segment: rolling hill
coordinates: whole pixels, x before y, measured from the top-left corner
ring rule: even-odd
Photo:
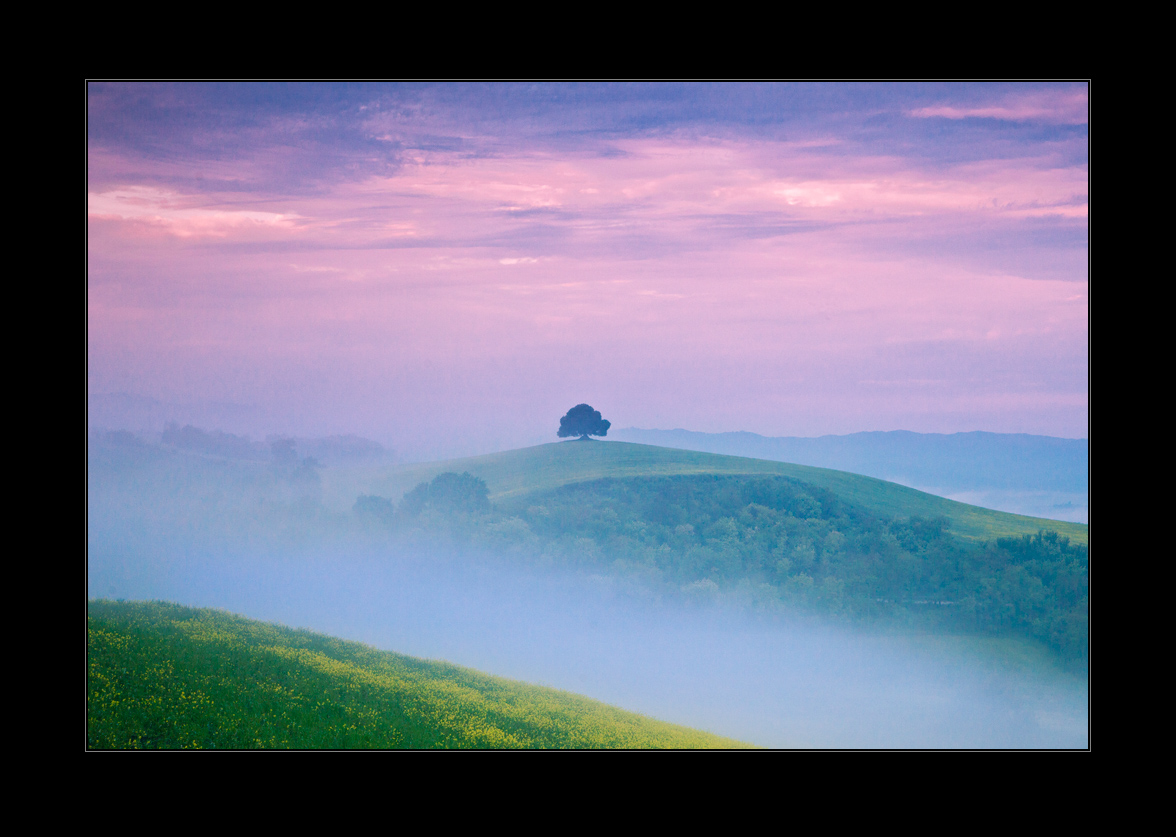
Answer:
[[[160,595],[142,587],[126,590],[137,578],[167,578],[170,564],[188,554],[289,554],[308,549],[344,554],[358,550],[436,556],[492,556],[512,562],[622,577],[664,596],[736,597],[765,607],[803,609],[861,620],[917,624],[923,629],[1014,636],[1046,644],[1073,665],[1084,666],[1088,647],[1088,525],[1027,517],[972,506],[874,478],[810,466],[619,442],[564,442],[445,462],[412,465],[348,464],[319,468],[303,460],[258,462],[117,440],[90,449],[88,508],[92,590],[112,597],[149,598]]]
[[[1088,440],[1011,433],[969,432],[944,434],[903,431],[875,431],[815,437],[767,437],[747,432],[708,433],[683,430],[623,429],[609,430],[613,440],[803,464],[852,472],[910,485],[1064,491],[1079,492],[1088,488]]]
[[[965,504],[879,479],[841,471],[773,461],[622,442],[569,441],[444,462],[394,466],[361,466],[324,471],[324,501],[338,508],[349,508],[359,494],[381,495],[399,501],[400,497],[419,483],[445,472],[467,472],[486,481],[492,502],[512,500],[566,486],[606,478],[645,477],[702,474],[783,476],[816,485],[883,518],[903,517],[946,518],[950,533],[971,542],[1036,534],[1040,530],[1055,531],[1076,544],[1087,545],[1089,525],[1022,516]]]
[[[806,612],[865,626],[1024,644],[1081,675],[1087,661],[1088,526],[986,510],[862,475],[810,466],[621,442],[565,442],[425,465],[343,462],[323,468],[250,460],[114,436],[94,438],[88,451],[88,547],[91,596],[179,599],[359,636],[282,610],[250,610],[256,601],[321,600],[319,573],[356,575],[348,597],[390,593],[372,580],[390,572],[427,586],[434,567],[496,567],[511,579],[553,568],[692,609],[704,601],[761,612]],[[90,600],[91,747],[659,747],[735,746],[734,742],[698,738],[572,695],[513,683],[447,664],[425,662],[218,612]],[[481,505],[458,508],[436,493],[416,508],[402,499],[425,484],[474,489]],[[495,589],[509,601],[516,591],[509,584]],[[478,479],[435,478],[467,472]]]
[[[302,630],[264,623],[216,610],[188,608],[160,602],[135,603],[88,601],[88,746],[93,749],[432,748],[574,748],[741,748],[749,745],[628,712],[574,694],[495,677],[447,663],[417,659]]]

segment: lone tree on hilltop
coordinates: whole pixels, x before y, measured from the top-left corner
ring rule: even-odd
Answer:
[[[603,420],[600,412],[595,410],[589,404],[579,404],[569,410],[565,416],[560,420],[560,428],[557,435],[561,438],[577,436],[582,440],[589,440],[590,435],[605,437],[611,424],[608,420]]]

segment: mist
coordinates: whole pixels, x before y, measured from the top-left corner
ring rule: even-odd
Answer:
[[[1031,657],[1020,664],[988,654],[982,644],[892,631],[861,631],[811,617],[756,611],[720,597],[662,596],[620,577],[519,564],[504,556],[434,546],[405,547],[301,496],[262,504],[264,491],[216,472],[219,463],[199,461],[188,471],[170,471],[170,486],[148,479],[120,480],[92,463],[89,503],[88,588],[89,597],[163,600],[224,610],[367,643],[382,649],[469,666],[485,672],[575,692],[654,717],[769,747],[873,748],[942,747],[1087,747],[1087,681]]]
[[[1089,664],[1089,532],[1089,382],[1089,83],[464,84],[87,83],[87,592],[90,597],[161,599],[241,613],[582,693],[626,708],[773,747],[1086,747],[1087,681],[1058,667]],[[859,473],[942,496],[1047,519],[999,525],[983,514],[954,535],[932,519],[949,505],[904,489],[860,514],[830,488],[802,487],[804,467],[766,469],[771,497],[744,492],[745,475],[647,470],[638,456],[622,469],[571,468],[532,453],[556,439],[562,413],[584,402],[611,424],[612,456],[629,441],[743,456]],[[404,494],[482,454],[495,454],[498,471],[469,463],[484,506],[404,514]],[[570,495],[603,475],[639,481],[650,491]],[[689,475],[689,507],[662,500],[660,479]],[[851,615],[856,626],[787,610],[796,606]],[[984,638],[929,636],[945,624]]]

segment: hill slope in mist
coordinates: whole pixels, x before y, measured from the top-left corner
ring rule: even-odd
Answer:
[[[973,504],[1016,513],[1086,523],[1089,467],[1088,441],[1035,435],[980,432],[940,434],[903,431],[871,432],[815,437],[766,437],[747,432],[705,433],[692,431],[628,428],[610,430],[610,436],[622,441],[794,463],[846,471],[887,480]]]
[[[355,513],[390,527],[394,537],[424,544],[438,539],[467,544],[490,553],[643,578],[652,586],[705,597],[735,596],[762,606],[806,609],[863,620],[918,624],[924,629],[1005,634],[1046,643],[1073,665],[1084,666],[1087,652],[1088,553],[1086,525],[1029,518],[970,506],[869,477],[810,467],[630,444],[575,441],[440,464],[431,484],[421,481],[394,506],[397,488],[382,496],[362,495]],[[417,466],[400,477],[427,478],[430,471]]]
[[[745,748],[740,742],[655,720],[573,694],[504,679],[446,663],[416,659],[305,631],[298,631],[217,611],[159,603],[120,603],[92,600],[88,605],[88,745],[92,748],[482,748]]]
[[[1085,525],[1074,542],[1048,532],[1064,526],[968,507],[878,480],[823,469],[616,442],[568,442],[431,465],[347,464],[317,466],[302,453],[262,461],[240,460],[115,433],[92,436],[88,451],[88,595],[212,606],[529,681],[545,683],[689,726],[774,746],[1069,746],[1085,741],[1086,594],[1088,581]],[[939,663],[904,648],[910,633],[977,647],[983,676],[953,650]]]
[[[445,472],[467,472],[486,481],[492,502],[502,502],[572,484],[607,478],[644,477],[702,474],[784,476],[816,485],[885,519],[897,516],[947,519],[950,533],[969,541],[1037,534],[1042,529],[1055,531],[1079,545],[1088,543],[1088,525],[1017,515],[966,504],[890,482],[853,473],[803,465],[624,442],[571,441],[443,462],[387,467],[360,467],[334,470],[324,475],[324,501],[342,508],[349,507],[360,494],[382,495],[397,500],[414,486]]]

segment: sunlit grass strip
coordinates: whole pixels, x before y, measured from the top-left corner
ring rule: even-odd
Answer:
[[[411,658],[356,643],[250,620],[224,612],[159,603],[123,603],[89,602],[88,652],[88,744],[93,748],[701,748],[747,747],[739,742],[640,716],[573,694],[499,678],[449,664]]]

